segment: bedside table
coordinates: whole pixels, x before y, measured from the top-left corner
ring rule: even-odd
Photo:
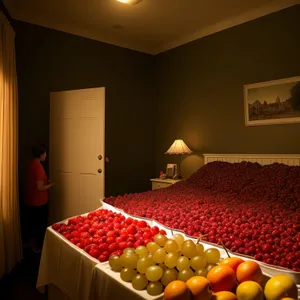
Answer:
[[[165,188],[170,186],[180,181],[182,181],[182,179],[166,179],[154,178],[156,179],[151,179],[152,185],[152,190],[160,189],[161,188]]]

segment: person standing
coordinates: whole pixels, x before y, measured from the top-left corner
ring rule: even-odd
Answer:
[[[54,184],[48,181],[44,168],[41,162],[45,161],[47,154],[47,148],[43,145],[38,145],[32,148],[32,158],[29,162],[26,173],[25,184],[25,195],[24,200],[27,212],[27,221],[29,242],[31,249],[35,252],[39,252],[42,247],[45,233],[48,223],[48,194],[50,189]]]

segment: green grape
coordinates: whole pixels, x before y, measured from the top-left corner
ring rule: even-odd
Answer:
[[[164,262],[167,267],[170,268],[174,268],[176,265],[177,264],[177,260],[179,257],[178,253],[168,253],[165,258]]]
[[[143,257],[141,258],[137,261],[137,271],[142,274],[145,274],[148,267],[149,267],[156,264],[154,262],[153,260],[146,257]]]
[[[203,255],[204,251],[204,246],[202,244],[198,243],[199,244],[196,244],[197,255]]]
[[[163,274],[163,270],[158,266],[151,266],[147,268],[146,273],[146,277],[149,281],[153,281],[154,282],[160,280],[160,278],[161,278]]]
[[[154,263],[153,259],[153,256],[150,252],[146,257],[150,260],[152,260]]]
[[[163,247],[168,239],[165,235],[161,234],[156,234],[154,237],[154,242],[160,246]]]
[[[123,268],[121,271],[120,276],[123,281],[128,282],[132,281],[133,277],[137,274],[137,271],[133,269],[127,268]]]
[[[191,240],[185,240],[182,244],[182,246],[190,244],[196,244]]]
[[[184,237],[180,234],[174,234],[173,237],[174,241],[175,240],[179,247],[181,247],[184,241]]]
[[[167,268],[163,273],[163,275],[161,279],[162,284],[165,286],[166,286],[171,282],[175,280],[177,280],[178,274],[178,273],[175,269]]]
[[[164,272],[165,270],[169,268],[163,263],[165,262],[161,263],[157,266],[161,267]]]
[[[197,255],[197,251],[195,243],[192,241],[189,242],[185,241],[182,245],[182,254],[188,258],[191,258]]]
[[[183,256],[180,256],[177,261],[176,268],[180,271],[185,270],[183,269],[188,269],[190,266],[190,261],[187,257]]]
[[[176,252],[177,252],[177,251],[179,248],[177,243],[175,242],[177,241],[172,240],[168,240],[167,242],[166,240],[166,244],[165,242],[164,248],[167,253]]]
[[[195,270],[201,269],[205,267],[207,263],[205,258],[202,256],[196,256],[192,258],[191,257],[190,263],[192,268]]]
[[[154,262],[159,263],[165,262],[164,261],[166,255],[166,251],[162,248],[160,248],[156,250],[153,254],[153,258]]]
[[[185,269],[179,272],[178,276],[178,280],[184,281],[185,282],[189,279],[194,276],[194,275],[193,271],[189,268],[190,269]]]
[[[147,247],[148,251],[152,254],[158,249],[160,248],[160,246],[154,242],[149,242],[146,247]]]
[[[132,279],[132,285],[134,289],[138,290],[142,290],[146,288],[148,284],[148,280],[146,279],[145,275],[141,274],[139,274],[135,275]]]
[[[207,269],[203,268],[201,269],[199,269],[195,271],[195,276],[202,276],[206,278],[208,273]]]
[[[109,260],[109,264],[112,270],[116,272],[120,272],[122,270],[123,266],[122,262],[120,257],[115,255],[111,255],[113,256],[110,256]]]
[[[209,271],[214,267],[218,265],[215,264],[207,264],[206,267],[207,271]]]
[[[144,257],[148,255],[149,253],[146,247],[144,246],[138,246],[135,250],[135,252],[138,256],[139,254],[139,257]]]
[[[154,296],[160,295],[163,291],[163,287],[161,283],[159,282],[150,282],[147,287],[147,291],[149,295]]]
[[[215,263],[219,262],[220,258],[220,253],[218,249],[214,248],[210,248],[206,250],[203,255],[204,255],[205,258],[208,263],[213,264],[217,264]]]
[[[137,263],[139,259],[139,256],[137,254],[128,252],[127,253],[123,253],[120,259],[122,259],[121,260],[123,267],[128,268],[135,269],[137,267]]]
[[[123,254],[126,253],[135,253],[135,249],[133,248],[126,248],[123,250]]]

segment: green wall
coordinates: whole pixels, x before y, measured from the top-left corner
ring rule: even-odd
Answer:
[[[21,193],[24,180],[24,171],[31,152],[31,146],[38,142],[49,143],[49,114],[50,110],[49,101],[50,92],[95,87],[106,87],[106,139],[105,143],[106,154],[110,159],[110,163],[106,165],[106,196],[142,191],[150,189],[149,179],[154,175],[154,151],[153,142],[154,138],[153,99],[153,56],[144,54],[92,40],[30,24],[21,22],[15,22],[14,26],[16,34],[16,53],[19,95],[19,164]]]
[[[15,22],[17,63],[19,87],[19,108],[20,130],[19,146],[20,158],[20,181],[22,186],[23,174],[32,145],[38,141],[48,144],[49,134],[49,93],[55,91],[106,86],[106,153],[112,161],[106,167],[106,196],[143,191],[150,188],[149,178],[157,175],[160,170],[165,170],[166,163],[176,163],[180,157],[167,157],[164,153],[176,138],[182,138],[195,153],[183,159],[182,166],[183,175],[188,176],[203,164],[201,153],[300,153],[299,132],[300,124],[245,127],[244,118],[243,85],[294,76],[300,76],[300,40],[299,36],[300,20],[300,4],[293,7],[203,38],[156,56],[152,56],[53,30],[21,22]]]
[[[156,172],[165,168],[166,163],[176,163],[179,157],[167,157],[164,153],[176,138],[182,138],[191,149],[195,151],[193,155],[183,158],[182,167],[183,175],[187,176],[197,169],[203,163],[200,154],[205,153],[300,153],[300,145],[299,138],[300,124],[248,127],[244,126],[244,114],[243,85],[295,76],[300,76],[300,4],[293,7],[206,37],[161,54],[156,57],[155,68],[157,108],[156,139]]]

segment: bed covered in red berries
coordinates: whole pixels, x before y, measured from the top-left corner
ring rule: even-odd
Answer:
[[[125,211],[130,214],[156,220],[168,227],[184,231],[187,235],[197,237],[202,234],[204,240],[218,244],[222,244],[232,251],[253,257],[257,260],[270,264],[290,269],[299,272],[300,268],[300,167],[275,163],[270,165],[261,166],[257,163],[244,162],[238,163],[212,162],[203,166],[188,179],[167,188],[141,193],[106,198],[105,202]]]

